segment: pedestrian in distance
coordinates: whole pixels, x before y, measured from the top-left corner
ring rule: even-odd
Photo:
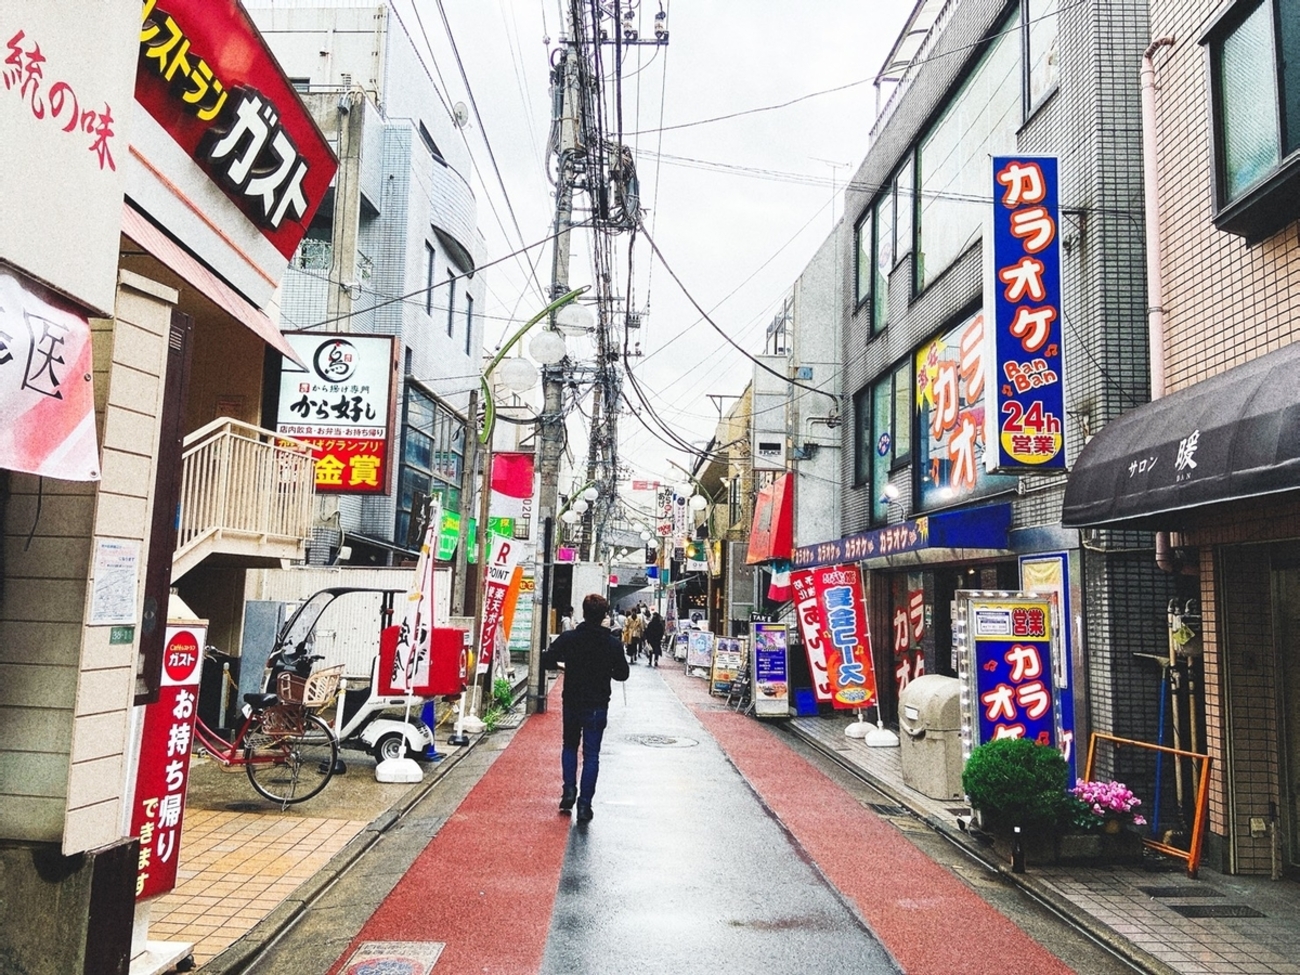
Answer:
[[[541,663],[544,670],[553,670],[564,663],[565,673],[562,695],[563,726],[561,755],[562,789],[559,811],[566,814],[576,806],[576,821],[583,823],[593,819],[592,803],[598,775],[600,749],[607,720],[612,680],[627,681],[630,670],[618,638],[602,624],[610,606],[603,596],[593,592],[585,597],[582,605],[583,621],[573,630],[559,635],[542,654]],[[582,747],[581,781],[578,778],[578,745]]]
[[[627,618],[623,629],[622,636],[625,651],[628,656],[629,662],[635,663],[639,657],[643,631],[643,624],[639,613],[632,613]]]
[[[665,633],[665,624],[663,618],[658,612],[654,612],[646,625],[645,634],[648,662],[650,666],[658,667],[662,648],[662,643]]]
[[[561,633],[570,631],[575,628],[574,615],[574,609],[571,605],[564,608],[560,621],[559,629]]]

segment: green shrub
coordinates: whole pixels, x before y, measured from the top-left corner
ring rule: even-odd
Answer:
[[[493,684],[492,693],[492,700],[495,706],[503,711],[509,711],[513,706],[513,688],[509,680],[502,678],[496,678]]]
[[[1028,739],[998,739],[981,745],[974,749],[963,770],[962,785],[973,807],[980,810],[985,822],[1003,826],[1056,825],[1068,812],[1068,764],[1059,751],[1052,747],[1039,745]]]

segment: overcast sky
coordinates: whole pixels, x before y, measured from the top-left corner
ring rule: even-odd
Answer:
[[[665,0],[670,40],[667,48],[639,47],[627,52],[623,85],[624,140],[636,154],[646,226],[687,289],[733,339],[754,354],[762,352],[763,334],[784,296],[841,214],[842,186],[865,154],[878,99],[873,80],[911,9],[913,0],[785,0]],[[482,181],[476,187],[488,261],[518,248],[520,243],[482,139],[487,134],[522,236],[530,244],[549,235],[555,209],[544,156],[550,117],[548,62],[564,30],[561,0],[441,0],[482,120],[471,119],[465,131]],[[633,307],[650,312],[639,335],[643,356],[634,367],[657,412],[689,441],[705,445],[719,417],[707,394],[738,394],[749,380],[751,366],[710,328],[641,242],[634,250]],[[486,343],[490,351],[508,332],[508,317],[521,322],[544,306],[521,263],[507,262],[488,269]],[[394,0],[401,17],[421,45],[421,19],[451,101],[471,102],[449,46],[436,0]],[[620,417],[620,455],[634,477],[678,480],[666,458],[687,465],[686,456],[651,437],[633,415]],[[768,106],[856,82],[861,84],[785,107],[701,125],[676,126]],[[575,241],[571,285],[592,283],[587,247]],[[530,251],[541,284],[549,284],[551,256],[549,249]],[[642,35],[650,35],[658,0],[640,0]],[[586,441],[571,444],[580,460],[586,453]]]

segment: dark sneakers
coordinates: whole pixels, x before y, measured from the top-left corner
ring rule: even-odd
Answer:
[[[577,798],[577,792],[576,788],[564,788],[559,805],[559,812],[563,814],[569,813],[573,808]]]
[[[588,822],[592,820],[593,816],[593,811],[590,805],[582,804],[578,804],[576,818],[578,822]]]

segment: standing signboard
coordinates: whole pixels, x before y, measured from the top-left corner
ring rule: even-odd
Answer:
[[[202,647],[206,645],[206,622],[189,625],[170,624],[166,629],[160,692],[157,701],[144,707],[143,733],[132,803],[131,834],[140,840],[136,892],[139,901],[175,888],[187,783],[202,659]]]
[[[1050,594],[1055,596],[1059,622],[1056,645],[1059,651],[1053,658],[1052,678],[1060,717],[1059,747],[1070,765],[1071,781],[1078,777],[1078,764],[1073,746],[1076,739],[1073,685],[1074,667],[1074,654],[1069,565],[1069,557],[1066,551],[1023,556],[1019,559],[1022,589],[1027,592],[1043,595]]]
[[[993,157],[993,198],[986,303],[991,325],[989,329],[988,381],[994,404],[985,416],[986,466],[989,471],[1063,471],[1065,467],[1065,415],[1062,338],[1058,160],[1054,157]]]
[[[732,638],[718,638],[715,642],[710,679],[710,694],[726,696],[742,668],[743,660],[740,641]]]
[[[687,647],[686,662],[688,670],[701,669],[707,673],[712,667],[713,636],[711,632],[691,629],[687,631]]]
[[[478,658],[475,671],[480,676],[487,673],[497,648],[498,634],[502,626],[506,599],[513,579],[518,558],[519,543],[506,537],[488,534],[491,551],[486,563],[484,598]]]
[[[984,742],[1000,738],[1027,738],[1040,744],[1057,746],[1060,742],[1060,711],[1052,677],[1059,655],[1055,595],[958,591],[954,599],[954,637],[959,677],[962,681],[963,743],[968,750]]]
[[[835,708],[859,710],[876,704],[876,687],[868,623],[864,602],[860,570],[856,564],[850,563],[821,567],[813,571],[814,586],[827,630],[827,668],[831,689],[831,703]]]
[[[789,689],[787,664],[788,632],[786,625],[781,623],[757,623],[751,623],[751,642],[753,647],[752,682],[752,700],[754,704],[754,712],[757,717],[789,717]]]
[[[387,494],[389,489],[389,445],[392,432],[396,363],[393,336],[299,332],[284,335],[306,367],[302,367],[282,357],[276,432],[310,443],[316,460],[316,489],[318,493],[361,494]]]
[[[808,661],[814,694],[818,703],[829,703],[833,695],[828,670],[825,626],[811,570],[794,570],[791,574],[791,586],[795,613]]]

